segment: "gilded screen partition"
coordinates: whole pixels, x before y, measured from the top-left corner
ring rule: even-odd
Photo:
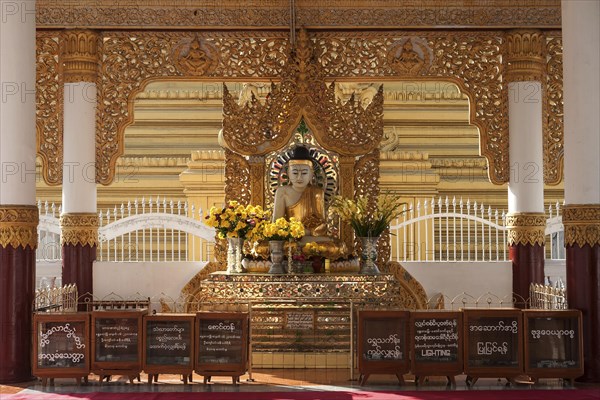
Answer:
[[[281,74],[280,82],[271,86],[271,90],[263,103],[253,96],[247,103],[239,104],[225,87],[223,99],[223,128],[220,134],[220,143],[226,147],[226,167],[232,165],[231,171],[237,172],[241,169],[248,171],[249,182],[226,176],[226,198],[266,206],[269,187],[264,183],[269,170],[268,159],[288,149],[293,142],[299,140],[295,135],[300,125],[311,134],[312,145],[336,158],[336,188],[340,195],[351,198],[357,193],[374,197],[379,191],[378,179],[379,173],[379,163],[365,161],[377,159],[378,150],[383,134],[383,86],[381,86],[369,104],[364,106],[352,96],[349,101],[343,102],[335,97],[335,84],[326,82],[322,66],[316,62],[315,49],[304,28],[300,32],[297,44],[290,52]],[[347,226],[341,228],[340,237],[349,248],[353,248],[353,233]],[[302,134],[300,140],[306,139]]]

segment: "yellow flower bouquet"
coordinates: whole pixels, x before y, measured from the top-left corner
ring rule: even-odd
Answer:
[[[211,207],[208,215],[206,215],[204,223],[216,229],[220,239],[231,238],[240,238],[245,239],[253,236],[253,232],[258,225],[269,219],[270,215],[268,211],[263,210],[261,206],[255,206],[249,205],[245,206],[240,204],[236,201],[229,201],[228,206],[221,208],[215,207]]]
[[[252,240],[261,240],[263,239],[271,241],[284,241],[292,239],[299,239],[303,237],[305,229],[301,221],[293,217],[288,220],[282,216],[274,222],[262,221],[257,224],[256,229],[253,230],[252,235]]]
[[[408,203],[403,202],[396,196],[389,194],[382,194],[377,197],[375,204],[370,205],[367,197],[363,196],[358,196],[355,200],[344,198],[340,196],[335,196],[332,200],[329,207],[329,212],[339,215],[342,221],[349,223],[354,230],[357,237],[378,237],[386,230],[394,219],[403,214],[406,210],[402,208]]]
[[[308,256],[309,257],[317,256],[322,257],[327,251],[327,249],[325,245],[317,243],[318,242],[310,242],[305,244],[302,248],[302,253]]]

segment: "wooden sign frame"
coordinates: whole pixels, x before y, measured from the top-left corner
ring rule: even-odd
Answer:
[[[100,376],[100,382],[112,375],[125,375],[129,377],[131,383],[133,383],[134,378],[138,378],[142,370],[142,348],[143,342],[142,319],[147,313],[147,309],[135,309],[133,310],[111,311],[98,310],[91,313],[92,318],[91,323],[91,340],[92,344],[91,359],[91,371]],[[137,347],[137,359],[134,361],[96,361],[96,350],[97,346],[96,339],[96,321],[99,319],[137,319],[137,332],[138,336]]]
[[[143,335],[142,358],[142,363],[143,369],[148,375],[148,383],[152,383],[153,377],[156,382],[160,373],[176,374],[182,374],[184,384],[188,384],[188,378],[191,382],[191,377],[194,369],[195,349],[195,330],[196,326],[195,315],[191,314],[156,314],[154,315],[145,315],[143,318],[143,326],[142,331]],[[154,321],[169,321],[189,323],[190,325],[189,362],[187,365],[177,364],[148,364],[148,350],[147,346],[148,342],[148,336],[147,331],[148,323]]]
[[[34,376],[42,378],[42,384],[46,386],[49,377],[52,383],[55,378],[76,378],[79,384],[82,378],[86,383],[90,372],[90,315],[85,311],[80,313],[38,313],[34,314],[32,339],[33,343],[32,371]],[[69,367],[65,368],[61,367],[40,367],[38,363],[39,351],[38,345],[40,340],[38,326],[43,323],[54,323],[68,324],[76,322],[80,322],[84,324],[83,337],[85,341],[85,349],[83,349],[85,363],[83,367]]]
[[[573,385],[573,380],[578,377],[583,375],[584,371],[583,331],[582,314],[580,310],[523,310],[524,336],[525,355],[524,359],[525,367],[525,373],[531,377],[536,383],[539,378],[564,378],[569,380]],[[576,368],[565,368],[557,367],[541,368],[532,366],[530,362],[531,347],[530,342],[531,338],[530,333],[530,319],[535,318],[577,319],[577,325],[578,333],[574,339],[578,341],[578,346],[577,355],[579,359],[579,366]]]
[[[249,314],[244,312],[198,312],[196,316],[195,341],[195,355],[194,360],[195,370],[199,375],[203,375],[205,384],[210,380],[212,376],[231,376],[234,384],[239,383],[240,379],[239,377],[247,372],[248,368],[249,350]],[[224,363],[220,364],[208,363],[200,363],[200,357],[203,348],[200,341],[201,325],[206,320],[229,320],[239,320],[241,323],[241,334],[242,348],[239,363]]]
[[[409,345],[409,329],[410,311],[362,311],[358,310],[358,317],[357,356],[360,376],[359,381],[360,385],[365,385],[368,379],[371,374],[395,374],[398,379],[400,384],[404,384],[403,374],[410,372]],[[404,338],[402,348],[403,360],[368,360],[363,358],[362,355],[365,350],[364,339],[367,321],[380,320],[397,321],[397,327],[403,330]]]
[[[466,382],[468,386],[474,385],[477,381],[479,377],[505,377],[509,383],[514,383],[514,378],[524,373],[523,360],[524,356],[523,345],[523,317],[520,309],[512,308],[491,308],[487,309],[463,309],[463,319],[464,333],[463,337],[464,349],[464,372],[467,376]],[[471,335],[469,329],[469,321],[482,318],[515,318],[517,322],[517,331],[516,335],[517,343],[517,366],[508,367],[502,366],[469,366],[470,354]]]
[[[463,337],[464,333],[463,324],[463,313],[459,311],[428,310],[410,311],[410,337],[411,359],[411,373],[415,374],[415,379],[418,384],[423,384],[427,376],[447,376],[449,384],[455,385],[455,376],[463,373]],[[421,350],[416,348],[416,321],[421,319],[432,320],[456,320],[455,330],[458,336],[457,341],[457,360],[446,362],[425,362],[417,361],[417,352]],[[430,329],[434,330],[435,326]]]

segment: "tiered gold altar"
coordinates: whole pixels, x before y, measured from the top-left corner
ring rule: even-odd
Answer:
[[[212,273],[205,279],[189,284],[183,291],[196,290],[188,293],[188,311],[204,310],[250,311],[251,323],[251,343],[254,366],[270,368],[300,368],[304,367],[347,368],[352,350],[353,315],[355,310],[369,308],[417,309],[425,306],[425,295],[419,283],[408,275],[397,263],[392,267],[397,274],[364,275],[335,273],[278,275],[262,274],[229,274],[221,271]],[[396,278],[400,275],[404,276],[402,282]]]
[[[251,94],[246,102],[238,103],[224,87],[223,127],[219,142],[225,147],[226,201],[235,200],[243,204],[262,205],[266,210],[272,207],[276,190],[289,179],[286,167],[297,145],[307,148],[314,162],[314,183],[322,188],[326,203],[335,194],[351,199],[362,195],[374,203],[379,192],[379,148],[383,133],[383,86],[376,92],[369,103],[355,101],[353,95],[346,103],[335,98],[334,85],[324,81],[322,72],[313,55],[312,43],[303,29],[289,56],[279,84],[273,84],[264,103]],[[228,305],[250,309],[252,330],[251,340],[254,352],[303,352],[322,353],[351,351],[352,310],[357,307],[424,308],[426,300],[424,289],[399,264],[390,262],[389,236],[384,232],[378,243],[378,263],[382,275],[334,274],[225,274],[225,243],[218,243],[215,250],[216,261],[209,264],[182,289],[190,309]],[[359,245],[351,228],[330,215],[327,221],[329,236],[342,241],[351,252]],[[295,366],[312,366],[304,359]]]

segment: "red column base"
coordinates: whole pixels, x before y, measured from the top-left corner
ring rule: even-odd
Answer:
[[[15,248],[9,245],[5,248],[0,245],[0,383],[12,383],[29,381],[33,379],[31,367],[32,315],[32,310],[35,293],[35,251],[29,247],[24,248],[20,247]]]
[[[572,246],[566,246],[567,286],[567,297],[569,308],[582,310],[583,322],[584,375],[576,380],[583,382],[600,382],[600,253],[600,245],[585,245],[581,248],[576,244]]]
[[[520,307],[526,307],[526,303],[530,296],[529,291],[529,287],[531,283],[544,283],[544,261],[545,257],[543,245],[515,244],[509,247],[509,257],[512,261],[513,279],[513,292],[516,296],[516,302],[515,306]]]
[[[70,284],[75,284],[77,288],[80,302],[87,296],[91,297],[93,293],[93,263],[96,258],[96,246],[64,244],[62,248],[63,265],[62,268],[62,281],[63,285]]]

